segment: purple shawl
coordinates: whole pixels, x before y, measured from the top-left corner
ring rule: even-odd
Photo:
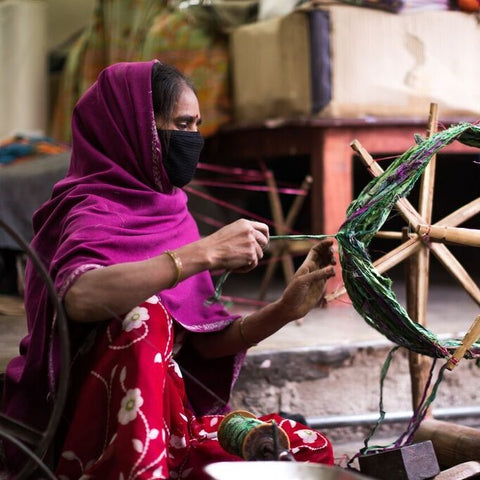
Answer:
[[[78,102],[73,113],[72,124],[73,141],[71,163],[66,177],[55,185],[52,196],[35,214],[33,220],[35,236],[31,244],[47,267],[58,291],[62,297],[73,280],[88,269],[149,258],[199,239],[198,229],[187,208],[187,195],[171,185],[161,162],[161,149],[155,126],[152,99],[151,72],[154,61],[117,64],[106,68]],[[11,361],[7,370],[5,409],[8,413],[42,427],[48,417],[47,396],[54,387],[60,366],[58,350],[47,351],[53,323],[53,310],[44,285],[32,268],[27,266],[25,299],[29,334],[21,341],[20,356]],[[182,282],[174,289],[162,291],[159,296],[174,318],[187,329],[194,332],[206,332],[222,329],[235,319],[219,303],[206,307],[204,302],[213,292],[214,288],[209,272],[203,272]],[[223,399],[227,400],[238,371],[243,355],[223,359],[219,362],[207,362],[208,367],[185,354],[186,369]],[[198,414],[221,406],[201,390],[188,395]],[[70,324],[73,345],[79,330],[94,327]]]

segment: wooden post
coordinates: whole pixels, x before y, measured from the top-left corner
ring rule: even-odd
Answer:
[[[475,428],[432,419],[425,419],[421,424],[414,436],[414,442],[432,441],[437,458],[441,468],[449,468],[464,462],[475,460],[480,460],[480,430]]]
[[[284,235],[288,233],[278,191],[277,184],[271,170],[264,170],[266,183],[269,188],[268,193],[274,221],[276,229],[278,235]],[[295,272],[293,261],[290,256],[283,255],[283,246],[284,242],[281,242],[275,246],[278,250],[278,254],[276,251],[274,261],[280,260],[283,268],[285,278],[288,283],[293,276]]]
[[[412,408],[415,410],[420,404],[426,384],[427,384],[430,366],[430,360],[426,356],[410,351],[408,353],[411,384],[411,388]],[[416,321],[416,315],[423,311],[423,305],[420,305],[421,298],[418,295],[420,270],[420,265],[415,255],[411,255],[405,260],[406,309],[411,319]],[[408,239],[408,227],[404,227],[403,231],[406,239]],[[430,415],[430,410],[428,410],[426,415]],[[421,324],[425,326],[426,322],[424,317],[424,323]]]
[[[269,187],[269,199],[276,228],[278,235],[287,234],[291,230],[305,200],[306,195],[297,195],[288,212],[285,220],[284,217],[276,183],[273,174],[270,170],[264,170],[266,178],[266,182]],[[294,268],[293,261],[290,255],[289,241],[287,240],[275,244],[272,248],[272,254],[265,273],[260,287],[259,300],[264,300],[267,290],[275,272],[276,266],[279,260],[282,262],[286,283],[290,280],[294,274]],[[301,190],[309,191],[314,179],[308,174],[303,181],[301,186]],[[305,248],[307,244],[304,242],[300,251],[307,252],[312,244]]]
[[[412,320],[425,327],[427,323],[426,319],[427,311],[429,280],[430,250],[422,243],[422,248],[409,258],[406,264],[406,290],[407,312]],[[409,350],[409,365],[411,381],[412,407],[415,410],[420,406],[428,380],[431,360],[427,357]],[[436,156],[433,155],[421,178],[419,206],[418,214],[430,224],[432,216],[434,183]],[[437,131],[438,113],[437,105],[432,103],[430,107],[430,112],[428,124],[427,137],[431,136]],[[430,408],[426,415],[431,415]]]

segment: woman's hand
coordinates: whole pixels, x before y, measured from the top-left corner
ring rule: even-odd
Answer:
[[[240,219],[222,228],[210,235],[197,242],[197,247],[205,249],[209,262],[209,269],[220,269],[232,270],[238,272],[247,272],[258,266],[259,260],[263,258],[264,250],[268,243],[269,239],[269,233],[268,226],[263,223],[244,219]]]
[[[333,242],[330,238],[320,242],[311,248],[305,260],[296,272],[294,276],[286,288],[278,302],[282,305],[282,310],[290,321],[298,319],[304,316],[313,308],[319,305],[323,299],[325,294],[326,280],[335,275],[334,267],[335,261],[332,248]]]
[[[192,340],[199,353],[207,358],[219,357],[233,354],[243,350],[256,343],[260,342],[280,329],[288,323],[304,316],[324,299],[326,280],[334,275],[333,241],[328,238],[312,247],[303,263],[296,272],[280,299],[263,307],[256,311],[249,314],[243,319],[234,322],[227,328],[218,332],[192,336]]]

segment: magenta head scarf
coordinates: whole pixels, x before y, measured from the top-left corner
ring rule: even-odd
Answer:
[[[76,105],[72,121],[73,147],[70,167],[65,178],[55,185],[51,199],[36,212],[33,223],[35,235],[32,245],[47,267],[58,290],[62,296],[76,277],[88,269],[149,258],[199,239],[197,227],[187,208],[187,198],[184,192],[171,186],[161,162],[161,150],[154,119],[151,78],[153,62],[118,63],[105,69]],[[27,267],[25,299],[29,333],[20,346],[22,355],[11,362],[7,371],[7,411],[26,420],[36,419],[35,424],[42,425],[48,412],[41,400],[35,408],[29,400],[34,393],[38,399],[45,399],[52,388],[59,368],[58,351],[47,352],[47,347],[53,320],[52,306],[41,280],[32,269]],[[204,272],[187,279],[173,289],[162,291],[159,295],[173,317],[187,329],[196,332],[218,331],[235,319],[219,304],[206,305],[205,301],[214,291],[210,273]],[[227,399],[240,364],[224,358],[215,376],[211,370],[204,379],[214,383],[222,377],[222,385],[208,385]],[[46,378],[48,373],[52,385],[39,383],[39,378]],[[199,410],[207,410],[209,402],[205,401]],[[80,326],[71,324],[73,333]],[[226,366],[230,374],[221,372]]]
[[[104,70],[96,82],[80,99],[73,113],[72,127],[73,147],[71,163],[66,178],[55,186],[52,200],[36,213],[33,225],[38,233],[33,245],[47,257],[57,288],[64,290],[77,270],[91,264],[106,266],[121,262],[141,260],[158,255],[167,249],[174,249],[199,239],[198,229],[187,208],[187,198],[184,192],[171,186],[161,161],[161,148],[156,129],[153,110],[151,76],[153,62],[116,64]],[[213,287],[210,274],[205,272],[180,283],[175,289],[163,291],[160,296],[174,318],[188,329],[196,331],[214,330],[223,327],[228,317],[220,305],[205,306],[205,299],[212,295]]]

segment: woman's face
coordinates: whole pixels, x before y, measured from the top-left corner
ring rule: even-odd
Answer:
[[[194,92],[188,87],[184,85],[177,103],[176,103],[172,117],[169,122],[161,127],[157,124],[157,128],[162,128],[168,130],[178,130],[195,132],[198,131],[198,127],[201,123],[201,118],[198,100]]]

